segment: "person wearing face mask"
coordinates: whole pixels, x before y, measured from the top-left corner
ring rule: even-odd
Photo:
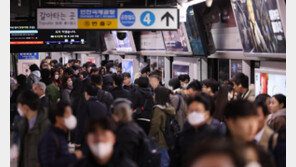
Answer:
[[[187,89],[187,87],[190,81],[190,76],[187,74],[182,75],[178,76],[179,81],[181,86],[181,88],[186,89]]]
[[[184,126],[184,128],[182,132],[177,136],[175,147],[173,151],[171,166],[173,167],[177,167],[185,165],[186,157],[190,149],[196,142],[200,142],[206,139],[204,138],[207,137],[213,137],[222,136],[221,132],[216,129],[212,127],[207,123],[209,119],[211,116],[210,112],[211,110],[211,104],[209,100],[207,98],[200,94],[197,95],[188,99],[187,104],[187,116],[188,126]]]
[[[57,87],[61,88],[62,84],[62,81],[58,70],[52,69],[51,72],[52,81]]]
[[[64,77],[62,81],[61,97],[61,101],[62,101],[69,104],[71,103],[71,100],[70,95],[73,87],[73,83],[71,78],[69,77]]]
[[[78,162],[74,167],[136,167],[137,165],[132,161],[126,157],[123,153],[118,150],[117,146],[115,146],[116,140],[116,133],[115,135],[116,126],[114,122],[108,117],[103,117],[99,118],[94,118],[88,121],[86,127],[86,139],[88,147],[90,151],[85,158]]]
[[[70,105],[62,102],[58,102],[58,103],[51,106],[49,113],[49,118],[51,122],[51,125],[44,134],[40,141],[38,145],[38,156],[41,167],[65,167],[69,166],[74,163],[78,160],[82,158],[82,152],[79,150],[72,153],[69,152],[68,145],[65,137],[67,131],[72,130],[76,127],[77,120],[73,114]]]
[[[281,129],[285,129],[286,127],[286,96],[282,94],[277,94],[273,96],[272,96],[270,105],[269,106],[271,114],[271,116],[267,123],[269,127],[271,127],[274,131],[278,132]]]
[[[41,71],[41,73],[42,79],[40,81],[46,84],[46,88],[45,93],[46,95],[49,99],[51,103],[55,103],[60,96],[60,91],[59,87],[55,85],[52,81],[51,76],[52,73],[47,69],[45,69]]]
[[[200,91],[201,93],[202,87],[201,83],[197,80],[194,80],[190,82],[186,89],[182,89],[181,91],[174,92],[181,95],[185,101],[189,98],[192,97],[196,96]]]
[[[19,95],[17,101],[19,114],[24,117],[20,122],[18,126],[19,134],[20,138],[19,142],[18,167],[30,167],[39,165],[38,156],[38,143],[43,135],[47,128],[50,123],[47,117],[48,113],[44,110],[38,108],[38,103],[39,99],[38,95],[34,94],[32,91],[26,90]]]

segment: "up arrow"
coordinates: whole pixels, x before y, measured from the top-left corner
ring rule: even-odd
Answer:
[[[169,24],[169,18],[171,18],[174,22],[174,17],[168,12],[167,12],[161,17],[161,21],[166,18],[166,25],[168,28]]]

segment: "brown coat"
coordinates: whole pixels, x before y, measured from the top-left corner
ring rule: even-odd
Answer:
[[[259,142],[259,145],[263,147],[266,151],[268,151],[268,147],[270,138],[271,136],[274,132],[271,128],[266,125],[264,127],[264,131],[262,136]],[[273,137],[272,147],[273,149],[276,145],[276,143],[278,136],[277,132]]]
[[[282,128],[286,128],[286,109],[282,109],[272,114],[271,118],[268,122],[269,127],[273,129],[273,130],[277,132]]]

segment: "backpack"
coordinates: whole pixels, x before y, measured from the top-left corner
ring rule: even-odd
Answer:
[[[177,137],[177,135],[180,131],[180,127],[177,121],[174,116],[167,114],[166,114],[165,131],[163,132],[168,148],[173,148],[175,144],[175,141]]]
[[[129,128],[132,132],[138,134],[140,137],[140,145],[136,162],[137,162],[138,166],[143,167],[160,167],[161,161],[161,154],[158,150],[157,141],[153,138],[147,137],[147,135],[142,131],[138,132],[134,129],[133,128]]]

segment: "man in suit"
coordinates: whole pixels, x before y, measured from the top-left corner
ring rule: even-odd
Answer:
[[[34,83],[32,87],[33,92],[38,95],[39,99],[39,107],[44,108],[48,108],[50,104],[49,101],[48,97],[46,96],[45,95],[46,86],[45,83],[41,82],[36,82],[38,83]]]
[[[255,141],[267,151],[274,148],[276,145],[278,134],[269,127],[266,123],[266,122],[268,118],[268,113],[269,115],[268,109],[265,103],[263,102],[256,102],[257,108],[259,125],[258,126],[258,130],[256,135],[254,139],[255,139]]]

